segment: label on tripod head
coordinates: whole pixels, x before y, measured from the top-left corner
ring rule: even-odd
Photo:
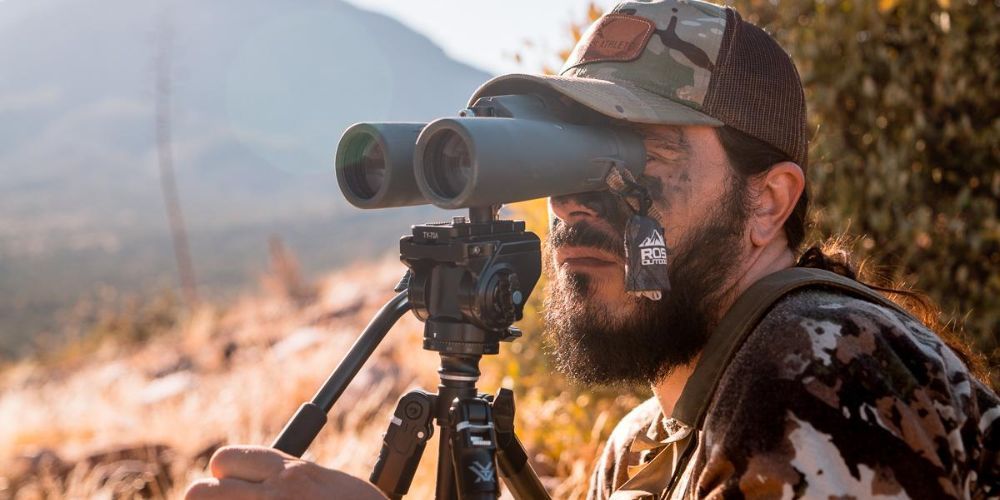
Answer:
[[[663,236],[663,229],[655,219],[641,214],[634,214],[630,218],[626,227],[625,246],[626,260],[625,279],[627,292],[653,300],[660,300],[662,294],[670,291],[670,285],[668,273],[668,251]]]

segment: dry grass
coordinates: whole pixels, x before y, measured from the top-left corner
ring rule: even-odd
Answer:
[[[206,305],[168,330],[134,347],[109,337],[93,350],[75,350],[76,358],[61,357],[58,362],[23,361],[0,374],[0,498],[50,498],[179,497],[190,480],[203,475],[206,459],[221,443],[269,443],[301,402],[309,399],[378,308],[393,295],[391,289],[404,269],[395,258],[334,273],[305,293],[300,283],[286,283],[296,273],[272,273],[256,296],[248,296],[223,311]],[[539,366],[528,366],[506,346],[501,357],[484,361],[481,388],[492,389],[512,374],[518,398],[518,431],[552,493],[560,499],[581,496],[593,459],[617,417],[638,400],[630,395],[604,400],[565,386],[559,377],[539,377]],[[322,464],[367,478],[396,399],[410,387],[434,388],[437,382],[438,355],[420,349],[422,326],[409,314],[393,330],[331,413],[331,420],[306,456]],[[429,445],[409,497],[432,498],[435,447]],[[517,348],[538,358],[535,344]],[[526,388],[516,384],[521,372],[530,383]],[[537,343],[530,336],[519,343]]]

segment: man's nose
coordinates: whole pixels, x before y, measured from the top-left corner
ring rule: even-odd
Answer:
[[[572,226],[580,222],[591,222],[602,215],[598,209],[599,205],[595,198],[600,193],[595,192],[591,193],[585,193],[552,197],[548,200],[552,211],[555,216],[567,224]]]

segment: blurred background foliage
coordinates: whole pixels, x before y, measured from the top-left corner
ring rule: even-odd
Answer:
[[[997,363],[1000,355],[1000,237],[997,202],[1000,197],[1000,84],[1000,14],[997,1],[786,1],[738,0],[729,3],[749,20],[770,32],[795,60],[805,87],[811,130],[810,166],[811,228],[807,245],[834,239],[847,243],[854,259],[886,281],[925,292],[942,308],[942,321],[963,332],[964,339],[990,360],[992,386],[1000,387]],[[583,399],[583,404],[600,404],[604,395],[579,388],[566,392],[568,381],[555,379],[544,356],[534,352],[537,341],[514,344],[517,351],[501,358],[509,375],[517,375],[523,398]],[[538,200],[512,206],[512,210],[542,236],[547,225],[546,202]],[[569,42],[560,55],[564,59],[589,24],[602,14],[600,8],[591,3],[587,17],[569,28]],[[595,410],[588,421],[580,421],[582,432],[603,432],[618,420]],[[536,315],[543,293],[536,292],[523,328],[532,335],[542,330]],[[643,387],[618,392],[636,400],[649,395]],[[561,430],[538,438],[579,441]],[[565,449],[557,443],[546,443],[543,449]],[[628,407],[615,406],[611,412],[614,417]]]
[[[843,235],[850,237],[856,259],[866,261],[887,279],[926,292],[943,310],[943,321],[963,329],[977,350],[992,358],[995,368],[1000,349],[1000,224],[998,218],[1000,183],[1000,2],[976,0],[948,1],[785,1],[780,4],[757,0],[737,0],[734,6],[752,22],[766,28],[794,58],[804,83],[812,132],[809,169],[814,223],[811,240]],[[999,382],[994,368],[993,383]]]

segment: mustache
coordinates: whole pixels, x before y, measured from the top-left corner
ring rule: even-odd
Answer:
[[[624,232],[613,233],[600,229],[585,221],[570,225],[558,219],[554,219],[549,234],[549,244],[552,249],[557,249],[568,246],[577,247],[587,247],[607,252],[623,260],[625,259],[624,240]]]

